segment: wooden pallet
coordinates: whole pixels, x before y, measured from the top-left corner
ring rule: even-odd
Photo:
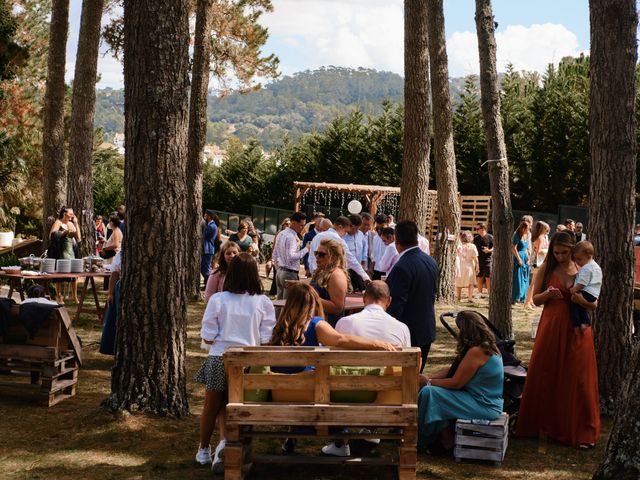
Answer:
[[[484,222],[490,230],[490,222],[491,200],[491,196],[463,196],[459,195],[458,200],[461,210],[460,229],[473,231],[478,222]],[[432,209],[427,217],[427,237],[430,241],[434,240],[438,232],[439,223],[438,222],[437,201],[434,200]]]
[[[247,473],[247,466],[253,463],[355,464],[394,465],[399,480],[414,480],[417,457],[417,389],[419,350],[415,348],[405,348],[394,352],[372,351],[354,351],[328,347],[231,347],[225,352],[224,359],[229,381],[229,402],[226,408],[225,480],[241,480]],[[380,459],[363,457],[333,458],[313,456],[253,455],[251,447],[252,439],[269,438],[303,437],[312,438],[383,438],[397,441],[398,447],[397,454]],[[398,393],[398,400],[378,402],[379,396],[366,403],[341,403],[332,401],[332,392],[364,391]],[[386,367],[396,367],[399,374],[375,375],[331,374],[331,366],[356,367],[365,365],[382,370]],[[315,366],[315,371],[286,375],[252,373],[245,368],[263,366]],[[273,399],[277,399],[276,392],[280,392],[280,400],[271,402],[246,399],[246,391],[254,389],[271,390]],[[330,427],[353,427],[353,434],[333,434]],[[291,394],[295,391],[305,393],[301,398],[285,400],[282,395],[283,389]],[[383,429],[370,433],[360,433],[360,427]],[[289,426],[313,427],[290,432]]]
[[[504,458],[508,444],[508,436],[509,416],[505,412],[500,417],[494,421],[486,423],[479,421],[457,420],[455,430],[455,442],[454,457],[457,462],[467,459],[490,461],[499,466]]]
[[[65,308],[55,309],[41,325],[38,331],[31,337],[17,320],[18,313],[16,308],[0,341],[0,395],[20,396],[34,398],[43,405],[51,406],[76,394],[79,368],[81,364],[81,348]]]

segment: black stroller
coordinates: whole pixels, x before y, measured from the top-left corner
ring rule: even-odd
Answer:
[[[495,336],[496,344],[501,353],[503,362],[504,380],[503,389],[504,411],[509,415],[510,430],[514,432],[522,395],[527,374],[527,369],[522,365],[522,361],[518,359],[515,353],[515,340],[511,340],[503,339],[497,328],[483,315],[478,312],[474,312],[480,315],[486,324]],[[458,335],[455,329],[446,321],[447,316],[456,320],[456,319],[459,312],[446,312],[440,315],[440,320],[442,324],[451,335],[457,340]],[[450,374],[454,372],[462,358],[457,357],[454,362],[450,370]],[[459,332],[459,325],[456,321],[456,326]]]

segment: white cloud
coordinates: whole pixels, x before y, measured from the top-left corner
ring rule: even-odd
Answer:
[[[404,16],[402,0],[274,0],[274,12],[264,16],[263,22],[269,27],[271,49],[276,45],[284,50],[275,52],[282,59],[281,69],[285,74],[297,71],[328,65],[351,67],[368,67],[403,74],[403,30]],[[576,35],[561,24],[544,23],[527,26],[521,25],[509,25],[500,29],[496,34],[498,71],[504,71],[507,63],[512,63],[517,70],[532,70],[544,72],[550,62],[556,63],[568,54],[574,56],[581,53]],[[477,36],[475,31],[457,31],[450,34],[447,41],[450,75],[456,77],[478,72]]]
[[[557,64],[564,56],[578,56],[581,52],[576,35],[560,24],[545,23],[547,24],[534,24],[528,27],[520,25],[509,25],[502,31],[496,32],[497,52],[497,63],[498,71],[504,71],[508,63],[512,63],[516,70],[522,70],[544,72],[550,62]],[[475,32],[454,32],[447,40],[450,76],[460,76],[478,72],[478,60],[477,37]]]
[[[348,2],[337,0],[275,0],[274,5],[274,12],[264,16],[264,23],[269,29],[272,45],[279,43],[292,47],[292,38],[297,42],[291,53],[275,51],[282,58],[282,72],[297,71],[328,65],[352,67],[368,67],[401,73],[403,69],[403,4],[401,0],[352,0]]]
[[[331,65],[356,68],[364,67],[390,71],[403,75],[403,27],[404,21],[403,0],[273,0],[274,11],[263,16],[262,23],[269,28],[269,42],[263,52],[277,54],[281,59],[280,71],[286,75],[308,69]],[[582,53],[576,35],[561,24],[546,23],[542,24],[501,26],[496,34],[498,71],[503,71],[509,62],[518,70],[532,70],[544,72],[549,62],[556,63],[568,54],[574,56]],[[449,31],[447,43],[450,76],[457,77],[478,72],[477,36],[474,30]],[[122,64],[110,56],[101,55],[98,70],[101,77],[99,87],[123,87]],[[72,22],[68,48],[67,80],[72,79],[79,17]]]

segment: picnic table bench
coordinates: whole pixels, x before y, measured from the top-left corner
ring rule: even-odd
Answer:
[[[396,352],[347,350],[331,347],[231,347],[223,355],[228,378],[228,402],[226,415],[225,480],[241,480],[253,463],[274,463],[392,465],[397,467],[399,480],[415,479],[417,434],[417,399],[420,350],[416,348],[404,348]],[[266,438],[378,438],[398,441],[397,454],[381,458],[262,455],[253,454],[251,447],[252,438]],[[271,390],[273,399],[280,390],[307,392],[307,397],[302,401],[261,401],[245,393],[253,389]],[[369,403],[340,403],[332,401],[332,394],[358,391],[373,391],[378,393]],[[250,367],[258,368],[263,366],[314,367],[316,369],[297,374],[251,373]],[[378,367],[379,375],[349,374],[346,368],[338,375],[333,367],[363,367]],[[329,432],[329,427],[355,427],[348,433]],[[369,433],[361,433],[359,428],[380,429]],[[304,426],[308,428],[289,430],[291,426]]]

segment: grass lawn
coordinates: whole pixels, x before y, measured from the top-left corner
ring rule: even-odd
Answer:
[[[82,318],[75,326],[84,343],[84,363],[80,372],[77,396],[50,408],[38,406],[19,399],[0,397],[0,479],[187,479],[211,478],[210,469],[195,464],[194,457],[198,439],[198,420],[204,399],[202,386],[192,380],[206,353],[200,350],[199,327],[204,305],[199,301],[190,305],[188,339],[188,387],[191,415],[183,419],[162,418],[139,415],[121,414],[116,416],[99,411],[100,402],[109,394],[112,357],[102,355],[97,352],[101,328],[95,318]],[[552,443],[540,446],[537,440],[510,439],[505,461],[500,468],[478,463],[456,463],[451,459],[436,458],[421,454],[418,458],[418,477],[436,479],[481,478],[510,479],[585,479],[590,477],[602,457],[611,423],[609,419],[604,419],[602,438],[595,450],[585,451]],[[303,466],[287,468],[285,478],[307,479],[350,478],[393,478],[391,470],[334,467],[328,468]],[[526,361],[531,352],[530,320],[541,313],[525,311],[521,306],[514,309],[514,320],[519,356]],[[453,339],[439,326],[437,343],[433,345],[427,372],[432,372],[449,364],[452,359],[455,346]],[[252,468],[249,478],[258,479],[283,478],[282,466],[258,466]],[[463,303],[455,309],[472,308],[487,314],[487,300],[479,300],[474,304]],[[259,442],[260,450],[278,451],[280,444]],[[438,314],[452,308],[438,306]],[[322,445],[305,447],[316,450]]]

